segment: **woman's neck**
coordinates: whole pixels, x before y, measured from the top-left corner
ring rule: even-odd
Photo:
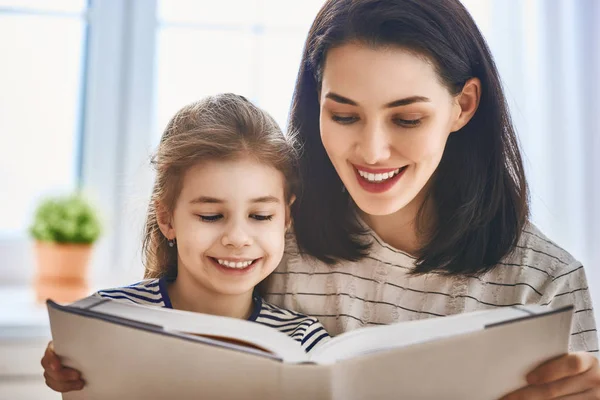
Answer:
[[[363,212],[359,209],[360,215],[367,225],[385,242],[395,248],[411,255],[416,256],[425,243],[427,232],[430,232],[433,227],[433,216],[434,210],[430,202],[425,203],[424,218],[418,222],[419,211],[425,199],[424,195],[420,193],[417,197],[403,208],[392,214],[386,215],[370,215]]]
[[[171,284],[167,288],[172,305],[174,309],[242,319],[248,319],[252,313],[253,305],[253,298],[252,291],[237,295],[228,295],[217,293],[203,285],[183,269],[178,272],[178,278]]]

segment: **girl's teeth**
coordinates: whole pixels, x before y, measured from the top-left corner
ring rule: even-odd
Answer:
[[[371,182],[380,182],[391,178],[399,173],[400,169],[396,169],[396,170],[389,172],[378,174],[369,173],[358,170],[360,176]]]
[[[236,262],[231,262],[226,260],[216,259],[219,264],[229,268],[235,268],[240,269],[245,268],[249,266],[253,263],[253,259],[252,261]]]

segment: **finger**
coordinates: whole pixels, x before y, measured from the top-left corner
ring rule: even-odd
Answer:
[[[531,400],[562,399],[569,396],[578,395],[591,390],[595,390],[598,380],[598,371],[594,370],[589,370],[581,374],[539,385],[529,385],[506,396],[501,400]]]
[[[41,361],[42,367],[46,370],[57,370],[61,368],[61,363],[59,358],[54,352],[53,348],[50,342],[47,348]]]
[[[45,381],[46,381],[46,385],[55,391],[63,393],[71,391],[80,390],[84,387],[84,383],[82,380],[76,381],[60,381],[56,380],[46,373],[44,373]]]
[[[77,381],[81,379],[80,373],[76,370],[69,368],[64,368],[64,367],[57,370],[47,370],[48,375],[54,379],[58,381],[68,382]]]
[[[600,389],[592,389],[581,393],[565,396],[560,398],[559,400],[587,400],[600,399]]]
[[[58,381],[75,381],[80,379],[80,374],[77,370],[67,367],[63,367],[58,357],[49,355],[45,355],[41,362],[42,366],[47,374],[54,379]]]
[[[60,359],[54,352],[53,343],[49,341],[45,354],[41,361],[42,366],[49,376],[58,381],[75,381],[80,380],[81,377],[79,372],[73,368],[63,367]]]
[[[549,361],[541,365],[528,374],[526,378],[528,383],[537,385],[559,380],[571,376],[580,374],[598,365],[598,359],[591,354],[586,352],[577,352],[568,354]]]

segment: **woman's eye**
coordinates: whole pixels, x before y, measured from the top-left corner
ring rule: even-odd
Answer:
[[[348,116],[332,115],[331,118],[334,122],[344,125],[348,125],[353,123],[359,120],[359,118],[355,116]]]
[[[269,221],[273,219],[273,215],[261,215],[254,214],[250,215],[250,217],[258,221]]]
[[[416,127],[420,125],[422,120],[420,119],[405,119],[395,118],[393,121],[396,125],[409,128]]]
[[[219,214],[214,214],[216,215],[199,215],[199,218],[204,222],[215,222],[222,218],[223,216]]]

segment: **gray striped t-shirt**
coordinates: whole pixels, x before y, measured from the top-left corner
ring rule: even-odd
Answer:
[[[590,295],[583,266],[568,253],[547,238],[535,226],[528,224],[516,249],[491,271],[478,277],[473,276],[447,277],[434,273],[413,277],[407,273],[415,267],[415,258],[384,243],[374,232],[370,231],[373,244],[369,256],[357,262],[342,262],[332,267],[306,255],[299,254],[292,236],[287,242],[285,258],[266,283],[266,299],[273,304],[317,317],[332,336],[360,327],[380,325],[514,305],[538,304],[556,307],[573,303],[575,307],[570,346],[572,351],[586,351],[598,354],[598,339]]]

